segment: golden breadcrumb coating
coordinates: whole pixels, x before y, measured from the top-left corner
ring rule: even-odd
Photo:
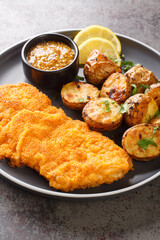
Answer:
[[[5,145],[1,144],[0,152],[2,157],[8,157],[11,161],[11,166],[27,166],[36,170],[48,180],[50,185],[51,186],[62,191],[71,191],[78,188],[94,187],[104,183],[110,184],[110,183],[123,177],[128,171],[132,169],[132,161],[128,154],[121,148],[108,138],[99,133],[89,130],[87,124],[78,120],[73,120],[60,112],[53,114],[37,111],[22,110],[14,116],[7,126],[6,131],[6,138]]]
[[[37,110],[41,111],[45,110],[46,112],[53,113],[59,111],[57,108],[51,105],[51,101],[47,96],[31,85],[26,83],[20,83],[16,84],[11,84],[1,85],[0,88],[0,126],[5,126],[17,112],[21,110],[26,109],[33,111]]]

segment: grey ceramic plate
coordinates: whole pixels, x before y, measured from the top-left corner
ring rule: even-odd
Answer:
[[[160,176],[160,157],[150,162],[139,162],[133,161],[134,167],[134,171],[130,172],[122,179],[109,185],[104,184],[98,187],[82,190],[76,190],[72,192],[66,193],[61,192],[49,187],[48,182],[35,171],[26,167],[20,168],[13,168],[9,167],[7,160],[1,160],[0,167],[1,175],[7,179],[21,187],[35,192],[41,194],[53,197],[62,198],[76,199],[99,198],[112,196],[126,192],[137,188],[143,185]],[[121,42],[122,46],[122,51],[126,58],[126,60],[130,60],[136,63],[140,63],[149,69],[153,71],[158,78],[160,77],[159,72],[160,59],[160,55],[157,51],[142,43],[128,37],[117,34]],[[9,48],[4,51],[0,54],[0,84],[16,83],[21,82],[28,82],[24,76],[22,68],[20,52],[22,47],[26,41],[26,39]],[[47,94],[49,98],[53,100],[53,105],[62,107],[68,116],[72,117],[74,119],[78,119],[82,120],[81,116],[81,112],[75,111],[64,107],[61,101],[60,96],[57,90],[49,90],[39,89]],[[112,138],[114,138],[116,143],[120,144],[122,135],[125,129],[125,126],[121,126],[116,130],[108,134],[107,133],[103,134]],[[64,30],[60,31],[56,31],[73,38],[78,31],[78,30]],[[82,75],[82,69],[80,69],[79,75]]]

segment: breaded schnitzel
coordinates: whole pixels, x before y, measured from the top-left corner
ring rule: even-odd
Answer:
[[[50,186],[63,191],[71,191],[78,188],[94,187],[104,183],[110,183],[123,177],[128,171],[132,169],[132,161],[128,154],[123,149],[116,145],[113,141],[99,133],[89,130],[87,124],[78,120],[73,120],[60,112],[54,114],[50,114],[38,111],[21,110],[13,117],[6,127],[6,143],[1,145],[0,152],[1,156],[10,158],[12,164],[18,166],[18,167],[24,165],[35,169],[49,181]]]
[[[57,109],[57,108],[51,105],[51,101],[46,95],[41,92],[35,87],[29,84],[25,83],[19,83],[15,85],[13,84],[1,85],[0,88],[0,156],[1,158],[10,156],[7,153],[7,152],[12,151],[12,149],[8,147],[7,143],[8,139],[8,137],[6,137],[6,131],[7,125],[15,114],[24,109],[27,109],[33,111],[37,110],[40,111],[44,111],[53,114],[59,112],[63,114],[63,118],[65,117],[65,113],[61,109]],[[6,152],[5,154],[4,148]]]
[[[13,84],[0,85],[0,126],[5,126],[17,112],[21,110],[26,109],[33,111],[37,110],[39,111],[43,111],[51,113],[56,113],[54,112],[60,111],[57,108],[51,105],[51,101],[47,96],[31,85],[26,83],[19,83],[15,85]]]

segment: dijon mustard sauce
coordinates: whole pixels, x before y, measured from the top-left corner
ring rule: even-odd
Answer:
[[[62,69],[63,68],[70,64],[72,62],[74,58],[74,53],[72,49],[67,45],[61,42],[49,41],[45,42],[43,42],[38,44],[32,48],[30,50],[27,56],[27,59],[30,64],[34,67],[39,69],[49,71]]]

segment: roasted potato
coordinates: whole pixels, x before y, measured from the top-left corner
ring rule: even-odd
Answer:
[[[99,95],[99,89],[94,86],[90,84],[83,82],[70,82],[62,87],[61,94],[62,100],[65,105],[71,109],[80,110],[84,107],[86,103],[93,99],[98,97]]]
[[[153,98],[148,95],[144,94],[137,94],[132,96],[125,101],[125,105],[127,109],[127,110],[124,114],[124,119],[126,123],[129,126],[133,126],[142,123],[148,123],[153,117],[158,110],[158,106],[155,100],[153,100]]]
[[[102,88],[101,89],[100,96],[103,97],[108,97],[114,100],[118,103],[120,104],[124,102],[127,98],[131,96],[131,84],[127,77],[122,74],[117,72],[112,74],[107,78],[103,84]]]
[[[152,71],[150,71],[144,67],[140,65],[136,65],[130,69],[125,73],[125,76],[130,80],[131,84],[135,84],[137,87],[137,93],[144,93],[144,92],[146,88],[143,86],[150,85],[156,83],[158,83],[158,80]]]
[[[120,106],[114,101],[109,98],[98,98],[96,99],[91,101],[85,105],[82,112],[82,116],[87,124],[89,125],[90,129],[96,130],[99,131],[110,131],[115,129],[120,126],[120,125],[122,121],[123,115],[124,114],[120,113]]]
[[[160,83],[156,83],[158,84],[152,84],[148,90],[147,92],[148,96],[149,94],[157,103],[160,110]]]
[[[148,161],[153,159],[159,156],[160,154],[160,128],[156,129],[155,125],[149,124],[140,124],[130,128],[123,134],[122,141],[122,145],[124,150],[134,159],[140,161]]]
[[[96,85],[102,84],[106,79],[110,75],[115,72],[121,72],[121,70],[111,59],[107,57],[102,53],[98,50],[96,49],[92,51],[88,58],[84,67],[84,73],[85,77],[88,82],[93,84]]]

